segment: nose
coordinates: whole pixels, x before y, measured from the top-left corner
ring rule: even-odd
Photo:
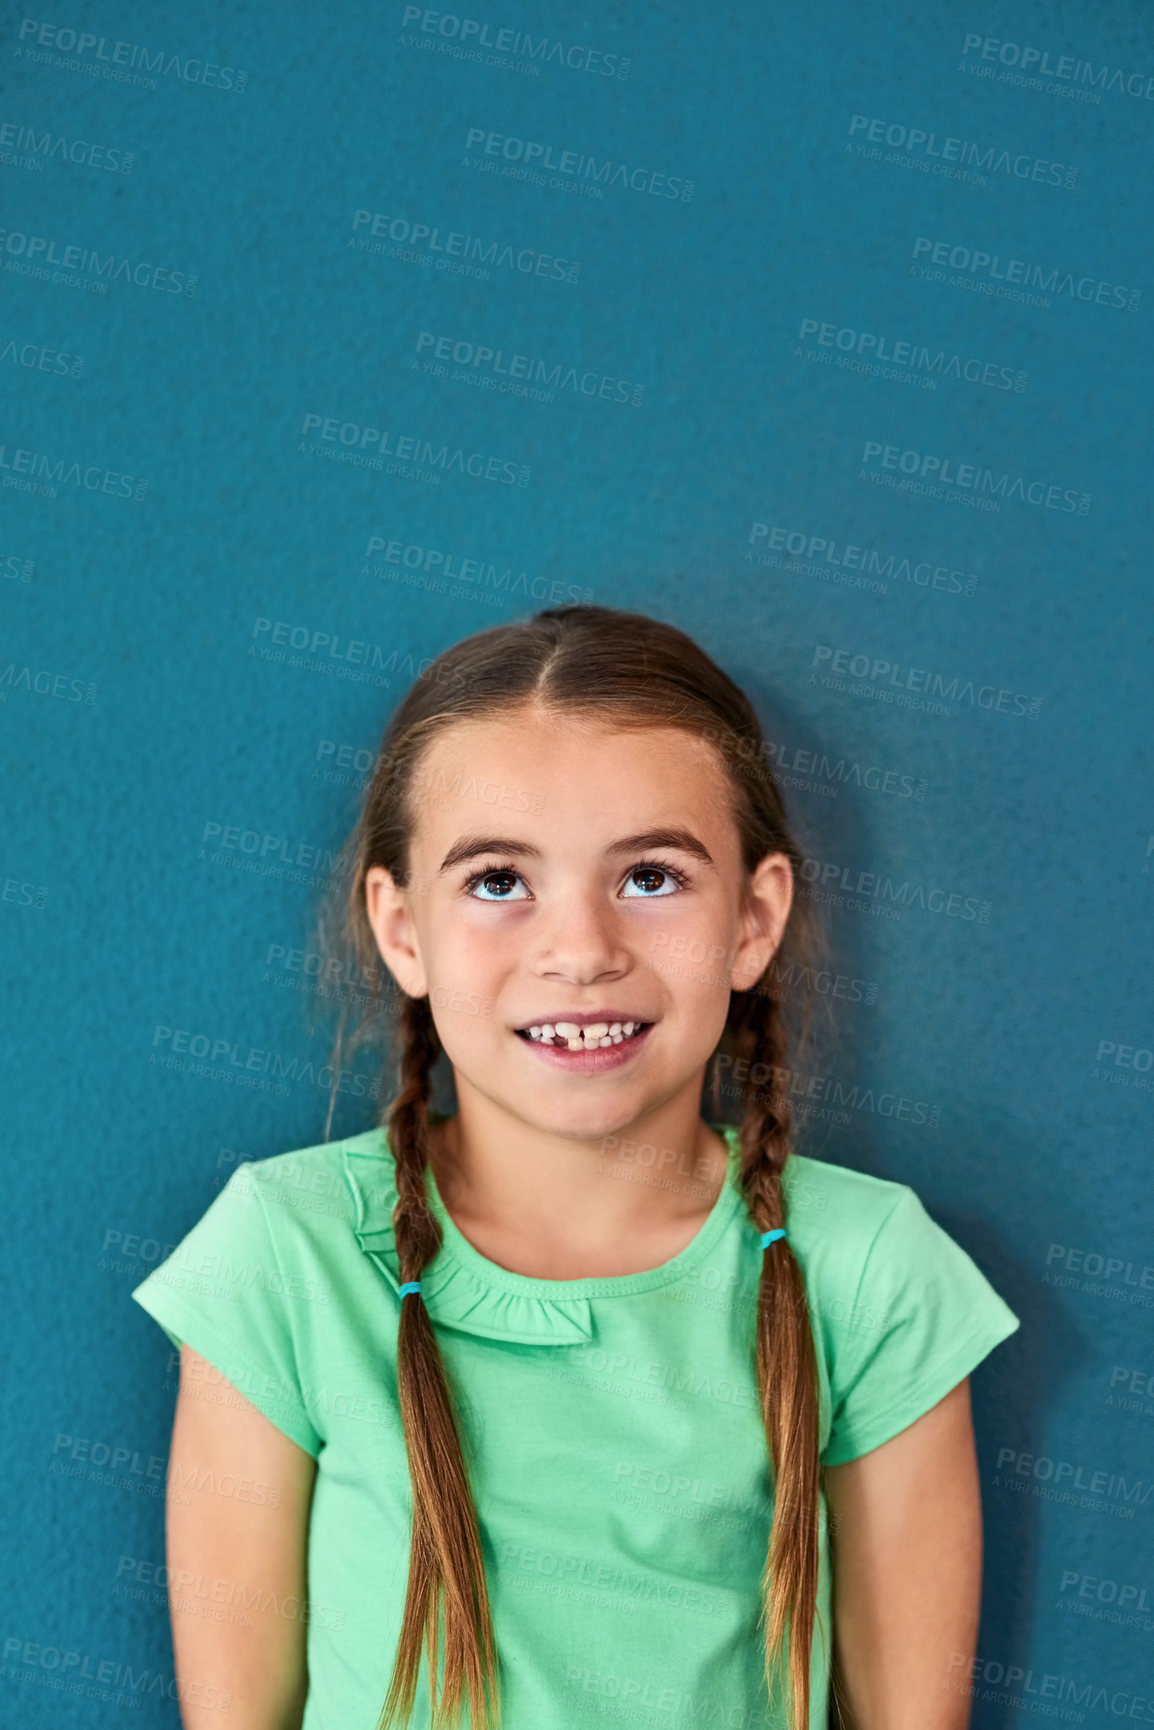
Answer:
[[[575,896],[540,929],[539,945],[532,969],[538,976],[583,985],[622,977],[631,967],[631,957],[613,909],[595,897]]]

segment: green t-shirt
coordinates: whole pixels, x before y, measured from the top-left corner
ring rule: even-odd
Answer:
[[[434,1321],[455,1394],[482,1533],[501,1672],[503,1730],[785,1728],[780,1698],[771,1705],[764,1678],[758,1593],[772,1517],[767,1446],[758,1407],[751,1345],[762,1248],[737,1187],[737,1135],[728,1130],[729,1176],[703,1226],[682,1253],[660,1267],[620,1277],[545,1281],[508,1272],[478,1253],[450,1219],[429,1173],[429,1194],[445,1239],[423,1277],[423,1299]],[[190,1233],[132,1294],[175,1343],[186,1342],[318,1463],[308,1543],[308,1696],[302,1730],[374,1730],[391,1671],[404,1601],[411,1501],[395,1378],[399,1280],[391,1215],[397,1194],[384,1133],[379,1129],[239,1167]],[[1020,1324],[965,1251],[929,1217],[912,1188],[795,1153],[783,1178],[790,1244],[805,1273],[819,1366],[822,1463],[844,1463],[880,1445],[928,1411]],[[829,1652],[815,1624],[811,1730],[826,1730]],[[821,1498],[818,1613],[828,1636],[831,1610],[827,1510]],[[207,1602],[244,1612],[244,1586],[203,1580]],[[423,1667],[412,1730],[430,1722]],[[264,1485],[219,1486],[259,1502]],[[634,1180],[665,1182],[668,1174],[635,1165]]]

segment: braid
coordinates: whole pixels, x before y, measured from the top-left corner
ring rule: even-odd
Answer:
[[[392,1676],[377,1730],[384,1730],[398,1713],[406,1723],[412,1714],[423,1648],[427,1646],[433,1727],[458,1722],[466,1695],[474,1730],[487,1730],[490,1693],[496,1706],[496,1659],[479,1526],[464,1462],[451,1395],[435,1332],[421,1296],[402,1299],[398,1335],[398,1388],[412,1493],[412,1524],[409,1571],[402,1627]],[[427,999],[405,998],[401,1013],[400,1089],[387,1115],[387,1133],[395,1165],[398,1196],[393,1219],[402,1281],[416,1281],[441,1246],[441,1228],[428,1203],[425,1178],[428,1155],[428,1112],[432,1068],[441,1049]],[[438,1706],[438,1641],[443,1628],[444,1686]]]
[[[425,1177],[428,1160],[428,1111],[433,1067],[441,1048],[427,999],[403,998],[400,1014],[400,1088],[388,1111],[388,1138],[395,1165],[398,1199],[393,1215],[402,1282],[416,1279],[440,1249],[441,1229],[428,1204]]]
[[[810,1647],[817,1606],[820,1468],[818,1445],[817,1369],[803,1274],[786,1238],[763,1251],[759,1283],[756,1330],[757,1377],[774,1479],[775,1501],[770,1545],[762,1579],[763,1619],[766,1629],[766,1673],[772,1695],[774,1671],[782,1669],[788,1624],[788,1671],[792,1730],[804,1730],[809,1721]],[[753,1222],[761,1233],[784,1225],[782,1175],[791,1150],[786,1041],[781,1012],[764,977],[751,990],[732,996],[729,1027],[734,1058],[769,1068],[771,1078],[766,1088],[748,1092],[740,1130],[740,1183]]]

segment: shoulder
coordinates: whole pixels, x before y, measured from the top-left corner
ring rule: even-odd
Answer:
[[[783,1193],[791,1248],[801,1264],[814,1314],[835,1325],[856,1317],[858,1301],[872,1300],[898,1270],[926,1231],[936,1230],[911,1186],[815,1158],[793,1154],[783,1174]]]
[[[831,1351],[842,1366],[867,1360],[886,1342],[892,1362],[901,1351],[913,1359],[928,1353],[964,1355],[973,1344],[996,1343],[1019,1323],[963,1244],[937,1222],[912,1186],[798,1156],[791,1180],[788,1163],[782,1185],[788,1198],[792,1182],[796,1203],[787,1205],[791,1244],[802,1266],[811,1309]]]
[[[787,1206],[791,1241],[803,1270],[817,1348],[824,1406],[822,1456],[826,1465],[843,1464],[884,1443],[931,1408],[1021,1324],[964,1247],[933,1218],[912,1186],[795,1155],[783,1176],[783,1190],[795,1192],[795,1206]]]
[[[908,1184],[864,1173],[839,1165],[794,1154],[788,1162],[783,1181],[792,1244],[810,1274],[811,1268],[828,1276],[856,1269],[876,1288],[895,1283],[905,1285],[927,1273],[940,1281],[950,1269],[973,1265],[965,1248],[932,1217],[915,1189]]]
[[[239,1211],[250,1211],[255,1204],[274,1242],[347,1237],[369,1210],[390,1212],[395,1198],[394,1166],[382,1129],[378,1128],[335,1141],[318,1143],[237,1166],[218,1200]]]
[[[881,1228],[895,1212],[918,1202],[914,1191],[906,1184],[864,1173],[842,1165],[795,1153],[788,1159],[783,1176],[783,1193],[787,1211],[791,1244],[801,1257],[834,1253],[841,1259],[856,1250],[865,1255]]]
[[[320,1195],[339,1177],[343,1181],[348,1159],[387,1167],[391,1163],[382,1129],[374,1128],[353,1136],[297,1148],[261,1160],[247,1161],[234,1172],[232,1182],[245,1175],[249,1181],[261,1184],[271,1193],[307,1190]]]
[[[362,1209],[348,1174],[361,1158],[381,1176],[388,1164],[380,1130],[338,1141],[316,1144],[238,1166],[185,1237],[131,1295],[163,1327],[174,1347],[186,1342],[305,1450],[316,1457],[325,1434],[319,1405],[310,1404],[309,1389],[323,1388],[328,1375],[346,1376],[350,1340],[368,1336],[374,1320],[373,1294],[362,1283],[367,1267],[357,1229]]]

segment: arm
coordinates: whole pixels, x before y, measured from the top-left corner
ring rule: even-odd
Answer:
[[[830,1519],[833,1578],[834,1659],[848,1730],[965,1730],[970,1722],[969,1677],[977,1640],[982,1556],[981,1502],[967,1378],[907,1429],[854,1461],[824,1469]]]
[[[222,1378],[206,1379],[207,1363],[184,1344],[167,1487],[167,1552],[170,1610],[182,1722],[186,1730],[219,1730],[221,1696],[230,1695],[226,1721],[232,1730],[300,1730],[307,1689],[304,1606],[306,1595],[307,1531],[316,1462]]]

